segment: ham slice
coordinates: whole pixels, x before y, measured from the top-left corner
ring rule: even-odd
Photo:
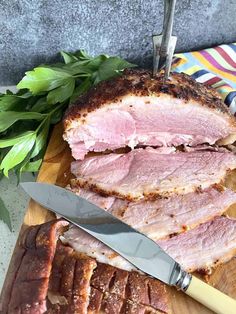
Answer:
[[[70,185],[69,184],[66,188],[75,193],[79,196],[100,207],[106,210],[107,210],[111,209],[116,200],[116,203],[118,199],[115,199],[117,198],[111,196],[111,197],[102,196],[95,192],[77,187],[77,183],[76,180],[72,179]],[[123,206],[127,204],[127,201],[123,200],[118,200],[121,202],[121,206]]]
[[[148,201],[130,202],[112,197],[103,197],[96,193],[86,190],[73,187],[73,179],[71,183],[72,187],[71,190],[79,196],[84,198],[98,206],[108,211],[112,214],[146,235],[154,240],[165,238],[170,235],[180,233],[193,228],[200,224],[212,219],[216,216],[222,215],[232,204],[236,203],[236,193],[229,189],[226,189],[220,186],[215,186],[200,192],[195,192],[183,195],[179,195],[168,198],[157,199],[152,201]]]
[[[124,75],[109,81],[103,82],[93,89],[87,94],[78,99],[74,105],[69,109],[64,119],[64,138],[69,144],[72,150],[72,154],[75,159],[82,159],[90,151],[100,152],[107,150],[113,150],[127,146],[133,148],[138,145],[155,146],[177,146],[183,144],[193,146],[204,143],[215,144],[213,143],[228,144],[233,143],[236,138],[236,123],[233,116],[215,91],[195,81],[185,74],[172,73],[170,79],[163,83],[162,73],[153,78],[150,72],[131,69],[125,71]]]
[[[77,177],[77,185],[109,196],[113,195],[123,199],[130,200],[151,199],[157,196],[170,196],[176,194],[184,194],[193,192],[200,188],[203,189],[207,188],[213,184],[221,182],[227,173],[227,171],[236,167],[236,157],[233,153],[224,151],[199,150],[187,152],[176,151],[172,148],[164,148],[158,149],[148,148],[146,149],[137,149],[125,154],[111,154],[99,156],[89,157],[82,161],[73,162],[71,168],[72,173]]]
[[[158,241],[158,244],[186,269],[191,272],[198,270],[206,272],[211,270],[211,268],[228,261],[236,255],[236,219],[220,216],[222,217],[217,217],[213,220],[185,233],[176,236],[168,240],[162,240]]]
[[[220,216],[193,229],[185,233],[180,234],[164,240],[158,240],[157,243],[187,271],[192,272],[197,270],[206,272],[220,264],[228,261],[236,255],[236,219],[233,219],[222,216]],[[90,256],[94,257],[99,261],[127,270],[134,270],[135,267],[102,243],[97,240],[79,228],[71,227],[64,235],[62,240],[70,244],[76,251],[83,252]]]

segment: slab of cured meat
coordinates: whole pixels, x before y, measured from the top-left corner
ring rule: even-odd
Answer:
[[[222,186],[224,178],[233,190],[236,188],[235,174],[229,170],[235,168],[235,155],[226,147],[235,141],[235,120],[214,90],[197,83],[186,75],[175,74],[163,85],[162,75],[152,78],[149,72],[133,70],[125,72],[123,76],[100,84],[77,101],[68,111],[64,120],[64,132],[60,125],[56,127],[52,135],[42,167],[37,181],[55,184],[65,187],[70,183],[70,188],[76,193],[103,207],[156,240],[187,268],[191,271],[195,269],[214,270],[208,277],[209,283],[236,299],[236,260],[231,258],[235,253],[234,249],[235,241],[234,234],[236,211],[235,192]],[[29,238],[24,232],[20,234],[19,243],[16,247],[0,299],[0,313],[45,313],[79,313],[105,313],[113,308],[113,313],[150,313],[167,312],[173,314],[193,313],[210,314],[209,310],[193,300],[173,289],[166,300],[168,289],[155,280],[151,280],[123,262],[121,258],[95,240],[91,241],[87,234],[75,234],[73,228],[65,233],[62,221],[50,224],[48,241],[44,242],[46,237],[36,240],[41,228],[32,226]],[[31,201],[24,221],[25,225],[36,225],[52,219],[50,212]],[[110,161],[122,158],[127,161],[121,167],[111,163],[109,167],[99,164],[93,164],[92,160]],[[62,140],[62,132],[69,145],[76,160],[72,170],[78,178],[71,181],[72,176],[70,170],[71,152]],[[142,176],[136,172],[138,164],[132,160],[137,156],[145,156]],[[150,160],[150,155],[162,158],[162,166],[166,166],[166,172],[155,163]],[[149,175],[153,177],[155,185],[160,187],[159,191],[150,184]],[[130,184],[120,189],[117,179]],[[89,255],[85,248],[90,249],[91,242],[94,253]],[[185,251],[189,252],[188,259],[182,259]],[[74,248],[64,244],[73,240]],[[55,242],[59,234],[63,234],[60,241]],[[111,180],[110,189],[104,180]],[[136,291],[133,287],[140,287],[141,294]],[[186,162],[191,168],[185,167],[181,160]],[[93,185],[97,179],[104,181]],[[135,172],[123,174],[131,169]],[[226,263],[219,267],[214,267],[221,263]],[[148,184],[143,184],[144,177]],[[105,153],[107,157],[99,157]],[[81,168],[83,173],[79,179]],[[227,214],[230,218],[220,215]],[[169,172],[171,166],[173,171]]]
[[[72,154],[75,159],[83,159],[86,154],[91,151],[100,152],[107,150],[114,150],[118,148],[128,146],[132,148],[139,145],[146,146],[177,146],[183,144],[193,146],[204,143],[212,144],[216,143],[227,144],[233,143],[236,137],[236,121],[215,91],[198,83],[185,74],[174,73],[163,85],[163,73],[153,78],[151,72],[131,69],[125,71],[124,75],[115,79],[103,82],[79,99],[68,111],[64,119],[64,139],[67,140],[72,150]]]

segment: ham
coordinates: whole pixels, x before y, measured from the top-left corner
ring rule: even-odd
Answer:
[[[120,77],[101,83],[87,94],[79,98],[76,102],[67,112],[64,119],[64,139],[69,143],[74,159],[83,159],[86,154],[91,151],[99,152],[107,150],[113,150],[128,146],[132,148],[138,146],[178,146],[182,144],[194,146],[203,143],[216,144],[232,144],[236,138],[236,123],[234,117],[215,91],[195,81],[185,74],[172,73],[170,79],[163,83],[163,74],[159,74],[154,79],[149,71],[128,70]]]
[[[74,192],[103,208],[149,236],[156,241],[163,243],[171,253],[174,248],[170,243],[180,240],[177,258],[188,271],[206,267],[215,263],[207,254],[211,254],[214,259],[220,250],[217,245],[212,252],[209,240],[213,231],[216,243],[220,246],[217,236],[217,223],[222,223],[225,234],[222,240],[226,250],[219,259],[224,263],[224,256],[233,256],[229,245],[233,240],[229,231],[234,221],[224,217],[219,218],[230,204],[235,203],[235,194],[230,190],[224,189],[220,192],[216,185],[222,184],[229,171],[236,168],[236,155],[221,146],[232,144],[236,138],[236,120],[215,91],[196,82],[185,74],[172,73],[167,81],[163,82],[163,73],[159,73],[156,77],[152,77],[150,71],[126,70],[122,76],[99,84],[79,99],[67,112],[64,119],[64,139],[68,142],[76,161],[72,163],[71,170],[76,178],[71,181],[71,187]],[[133,266],[99,242],[80,230],[72,228],[65,235],[64,241],[70,243],[77,249],[85,252],[103,262],[132,271]],[[190,258],[184,263],[180,256],[184,257],[184,247],[181,247],[181,241],[185,242],[190,256],[193,249],[190,243],[202,238],[207,247],[201,257],[201,249],[196,243],[196,251],[200,255],[199,264],[191,265]],[[108,153],[105,155],[98,154],[86,156],[90,152]],[[204,237],[209,230],[209,239]],[[225,229],[228,222],[229,230]],[[206,233],[201,232],[206,227]],[[170,234],[173,238],[169,239]]]
[[[68,223],[62,220],[55,220],[44,224],[28,228],[25,233],[17,251],[21,253],[16,260],[17,266],[11,274],[11,280],[8,280],[8,287],[3,293],[0,303],[0,309],[1,313],[18,314],[35,314],[46,313],[50,314],[63,313],[96,314],[100,313],[115,314],[152,313],[161,314],[169,312],[168,301],[168,297],[165,285],[159,281],[133,271],[129,272],[107,265],[98,262],[94,259],[78,252],[74,251],[71,247],[63,245],[58,238],[64,231]]]
[[[129,272],[101,263],[97,263],[97,266],[91,279],[91,290],[90,303],[87,311],[92,314],[101,311],[98,313],[111,313],[109,314],[117,313],[121,314],[125,313],[129,314],[138,313],[157,313],[155,314],[168,312],[167,300],[167,292],[165,286],[158,281],[147,276],[139,274],[138,272]]]
[[[102,196],[92,191],[80,188],[77,187],[77,183],[76,180],[72,179],[70,185],[69,184],[66,188],[72,192],[76,193],[77,195],[102,208],[106,210],[108,210],[112,207],[116,200],[116,198],[111,196],[112,197]],[[126,204],[127,202],[124,200],[120,200],[122,206]]]
[[[216,183],[220,183],[224,178],[229,170],[236,168],[236,157],[232,152],[220,151],[215,151],[204,149],[187,152],[175,151],[174,148],[161,148],[159,149],[148,148],[144,149],[137,149],[125,154],[113,154],[89,157],[82,161],[76,161],[72,163],[71,170],[73,174],[77,177],[76,184],[81,187],[110,196],[115,196],[122,199],[131,200],[151,199],[158,196],[167,197],[176,194],[185,194],[196,191],[198,189],[204,189]]]
[[[222,217],[217,217],[211,221],[201,225],[198,227],[185,233],[178,235],[168,240],[161,240],[157,243],[187,270],[190,272],[197,270],[207,272],[218,265],[226,262],[236,255],[236,219],[220,216]]]
[[[72,185],[71,190],[79,196],[84,198],[98,206],[108,211],[113,215],[125,222],[154,240],[165,238],[172,234],[180,233],[193,228],[200,224],[212,219],[216,216],[222,215],[232,204],[236,203],[236,193],[229,189],[226,189],[221,186],[215,186],[202,191],[181,195],[174,196],[169,198],[164,198],[148,201],[130,202],[112,197],[103,197],[96,193],[86,190],[73,187],[73,179],[70,185]]]
[[[210,270],[218,265],[226,262],[236,255],[236,219],[221,216],[215,218],[208,222],[204,223],[189,231],[172,237],[168,239],[159,240],[156,242],[188,272],[199,271],[209,272]],[[136,268],[108,247],[79,228],[71,227],[63,236],[63,241],[71,245],[76,251],[83,252],[90,256],[94,257],[99,261],[130,271]]]

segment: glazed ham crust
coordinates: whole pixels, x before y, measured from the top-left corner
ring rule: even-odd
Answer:
[[[151,146],[177,146],[182,144],[193,146],[204,143],[215,144],[213,143],[230,144],[236,139],[236,121],[215,91],[198,83],[185,74],[172,73],[170,80],[164,83],[162,73],[153,79],[148,71],[128,70],[122,76],[109,81],[103,82],[79,99],[67,112],[64,119],[64,138],[69,144],[75,159],[82,159],[90,151],[101,152],[107,150],[113,150],[127,146],[133,148],[138,145]]]
[[[19,313],[24,314],[45,313],[47,306],[46,301],[50,275],[51,273],[52,263],[55,253],[57,240],[59,235],[68,224],[66,221],[59,220],[37,226],[29,227],[26,231],[19,246],[15,260],[17,264],[14,269],[15,273],[11,273],[8,279],[8,285],[2,296],[0,308],[4,314],[17,314]]]
[[[100,314],[105,313],[109,314],[158,313],[168,313],[168,304],[167,293],[165,285],[158,281],[135,272],[129,272],[107,265],[98,262],[94,259],[73,250],[71,247],[63,245],[58,239],[63,233],[68,223],[62,220],[55,220],[41,225],[31,227],[27,229],[20,244],[17,259],[18,264],[11,276],[11,281],[8,279],[8,286],[1,298],[0,305],[0,312],[4,314],[38,314],[42,313],[55,314],[62,314],[66,313],[71,314]]]
[[[133,94],[137,96],[148,96],[152,93],[156,95],[165,94],[171,95],[172,97],[182,99],[186,101],[193,100],[200,102],[202,106],[206,106],[212,109],[220,110],[223,113],[230,113],[229,109],[223,103],[219,94],[212,88],[199,83],[192,79],[189,75],[182,73],[171,73],[171,79],[163,83],[163,73],[158,73],[153,79],[152,74],[149,70],[131,69],[125,70],[123,75],[107,81],[101,82],[98,86],[93,88],[86,94],[77,100],[74,106],[67,111],[64,122],[67,123],[70,119],[79,118],[81,117],[81,113],[88,113],[110,104],[113,100],[128,94]]]

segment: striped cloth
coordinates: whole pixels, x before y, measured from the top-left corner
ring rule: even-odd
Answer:
[[[198,51],[176,54],[172,66],[172,71],[177,72],[183,72],[191,76],[199,82],[204,84],[209,85],[216,89],[221,95],[223,100],[230,109],[232,113],[236,115],[236,43],[226,45],[222,45],[212,48],[206,49]]]

